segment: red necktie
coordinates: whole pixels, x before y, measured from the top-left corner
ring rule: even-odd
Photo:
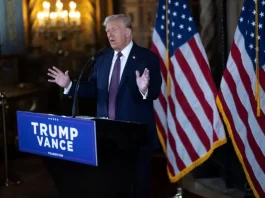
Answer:
[[[120,58],[122,55],[122,53],[118,51],[117,58],[114,65],[112,74],[109,87],[109,96],[108,113],[109,119],[115,119],[115,110],[116,98],[119,86],[120,78],[120,66],[121,68]]]

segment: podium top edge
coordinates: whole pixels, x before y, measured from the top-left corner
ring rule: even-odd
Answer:
[[[95,121],[100,120],[104,120],[112,122],[117,122],[128,123],[140,125],[145,125],[145,124],[137,122],[122,120],[112,120],[106,117],[96,117],[81,115],[77,116],[76,115],[74,119],[85,120],[91,120]],[[65,118],[73,118],[72,116],[53,114],[47,113],[35,112],[27,111],[23,111],[17,110],[16,112],[21,114],[22,113],[29,114],[44,115],[49,116],[53,116]]]

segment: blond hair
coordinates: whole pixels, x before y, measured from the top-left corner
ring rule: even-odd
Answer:
[[[126,28],[128,28],[132,29],[132,22],[130,17],[126,16],[123,14],[118,14],[116,15],[111,15],[105,18],[104,23],[103,21],[103,26],[106,27],[106,26],[109,21],[116,20],[121,20],[124,24]]]

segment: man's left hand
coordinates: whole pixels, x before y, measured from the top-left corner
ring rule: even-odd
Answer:
[[[150,78],[149,75],[149,71],[146,67],[141,77],[139,71],[136,71],[136,80],[138,87],[143,94],[147,94],[145,93],[147,92]]]

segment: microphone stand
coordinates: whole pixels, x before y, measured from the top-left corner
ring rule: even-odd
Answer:
[[[0,91],[0,95],[1,99],[0,103],[2,107],[2,117],[3,129],[3,133],[4,149],[4,157],[5,173],[5,184],[8,188],[10,186],[10,182],[8,172],[8,161],[7,144],[7,139],[6,130],[5,113],[5,97],[4,93],[1,93]]]
[[[78,79],[76,84],[74,96],[72,108],[72,117],[75,118],[76,116],[76,107],[78,92],[81,80],[82,77],[84,72],[93,65],[95,61],[97,56],[105,49],[105,47],[101,49],[97,52],[97,54],[95,55],[90,59],[89,60],[85,65],[81,71]]]
[[[1,92],[0,91],[0,95],[1,101],[0,99],[0,104],[2,107],[2,119],[3,131],[3,135],[4,151],[4,158],[5,174],[5,182],[4,182],[7,187],[11,186],[10,185],[10,182],[8,172],[8,160],[7,143],[6,127],[5,114],[5,94]],[[0,56],[1,58],[2,50],[2,36],[0,33]]]
[[[79,76],[78,80],[76,84],[74,96],[72,108],[72,117],[75,118],[76,116],[76,107],[78,92],[80,84],[80,82],[84,72],[94,63],[94,61],[92,58],[83,68]]]

